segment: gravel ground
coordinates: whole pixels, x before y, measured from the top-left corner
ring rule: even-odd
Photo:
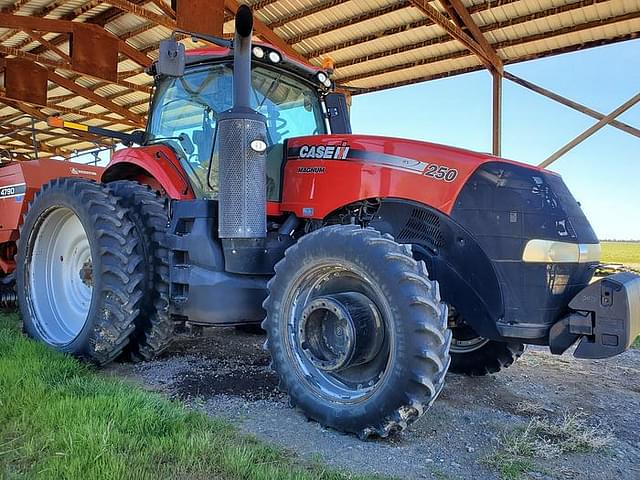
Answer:
[[[640,350],[633,350],[613,359],[598,361],[577,360],[567,354],[561,357],[552,356],[539,348],[530,348],[515,365],[494,376],[471,378],[450,374],[443,393],[428,413],[406,431],[390,439],[363,442],[354,437],[325,429],[287,405],[287,398],[277,390],[277,377],[268,369],[269,357],[262,349],[263,336],[242,333],[232,329],[209,329],[200,337],[182,337],[164,359],[135,365],[117,364],[109,372],[128,378],[210,414],[231,419],[243,431],[282,446],[309,461],[320,460],[338,468],[366,474],[380,474],[405,479],[488,479],[500,477],[482,461],[503,448],[505,434],[526,426],[533,416],[541,416],[555,422],[566,414],[579,414],[602,435],[611,434],[611,446],[587,454],[567,454],[552,458],[534,458],[522,477],[538,479],[640,479]]]

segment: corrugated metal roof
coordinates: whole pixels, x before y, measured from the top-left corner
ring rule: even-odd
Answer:
[[[424,10],[434,10],[454,28],[473,39],[473,33],[456,12],[454,3],[460,1],[492,49],[505,65],[517,62],[640,37],[640,0],[435,0],[431,1],[387,0],[251,0],[256,17],[313,64],[319,65],[328,56],[336,64],[335,81],[357,94],[468,72],[486,67],[487,62],[450,34],[448,25],[437,24]],[[170,28],[156,23],[158,15],[172,21],[157,4],[163,1],[168,8],[171,0],[135,0],[111,3],[94,0],[0,0],[1,12],[28,16],[96,23],[153,59],[157,58],[157,43],[170,35]],[[67,119],[120,130],[135,129],[134,122],[89,99],[51,82],[47,107],[17,104],[0,99],[0,135],[20,128],[16,135],[1,137],[0,147],[18,153],[31,153],[31,147],[22,142],[30,137],[31,120],[20,116],[25,111],[30,114],[39,113],[37,139],[53,151],[63,153],[96,146],[90,142],[59,129],[50,129],[43,120],[45,116],[57,112]],[[135,61],[122,55],[118,68],[120,85],[57,68],[56,72],[134,114],[145,116],[148,108],[148,88],[152,81]],[[42,56],[42,60],[54,64],[64,58],[24,32],[0,27],[1,54],[11,58],[11,48]],[[45,41],[68,55],[68,41],[63,34],[40,32]],[[232,32],[232,22],[228,20],[223,30]]]

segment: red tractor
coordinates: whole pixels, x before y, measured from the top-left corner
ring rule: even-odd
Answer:
[[[123,355],[148,360],[168,348],[177,322],[206,326],[263,325],[273,365],[292,404],[325,426],[363,436],[389,436],[423,415],[441,391],[447,371],[472,375],[493,373],[512,364],[529,344],[547,345],[558,355],[578,342],[574,355],[587,358],[611,357],[626,350],[640,331],[640,278],[624,272],[590,284],[599,256],[599,242],[578,204],[559,176],[546,170],[480,153],[417,141],[352,134],[344,96],[334,92],[328,73],[289,58],[267,44],[253,44],[251,11],[244,6],[238,11],[234,41],[198,36],[217,45],[185,52],[175,40],[162,43],[159,60],[150,70],[157,83],[145,133],[136,137],[142,146],[118,151],[99,178],[81,179],[46,166],[51,179],[1,196],[3,228],[14,232],[0,243],[5,284],[14,278],[26,333],[55,348],[101,365]],[[22,222],[13,273],[18,217],[5,218],[8,202],[24,208],[30,204]]]

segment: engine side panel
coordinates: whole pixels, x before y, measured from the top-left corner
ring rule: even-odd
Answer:
[[[362,199],[379,197],[386,198],[400,198],[415,201],[449,214],[459,193],[468,179],[481,164],[496,159],[490,155],[430,143],[394,138],[360,135],[321,135],[288,139],[284,168],[281,210],[294,212],[301,217],[320,219],[340,207]]]

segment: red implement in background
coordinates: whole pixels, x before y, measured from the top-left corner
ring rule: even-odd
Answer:
[[[68,177],[74,177],[91,179],[99,181],[104,168],[50,159],[41,159],[32,161],[13,162],[0,166],[0,273],[11,273],[15,267],[13,256],[15,252],[15,243],[19,235],[19,225],[34,194],[46,183],[53,179]]]

